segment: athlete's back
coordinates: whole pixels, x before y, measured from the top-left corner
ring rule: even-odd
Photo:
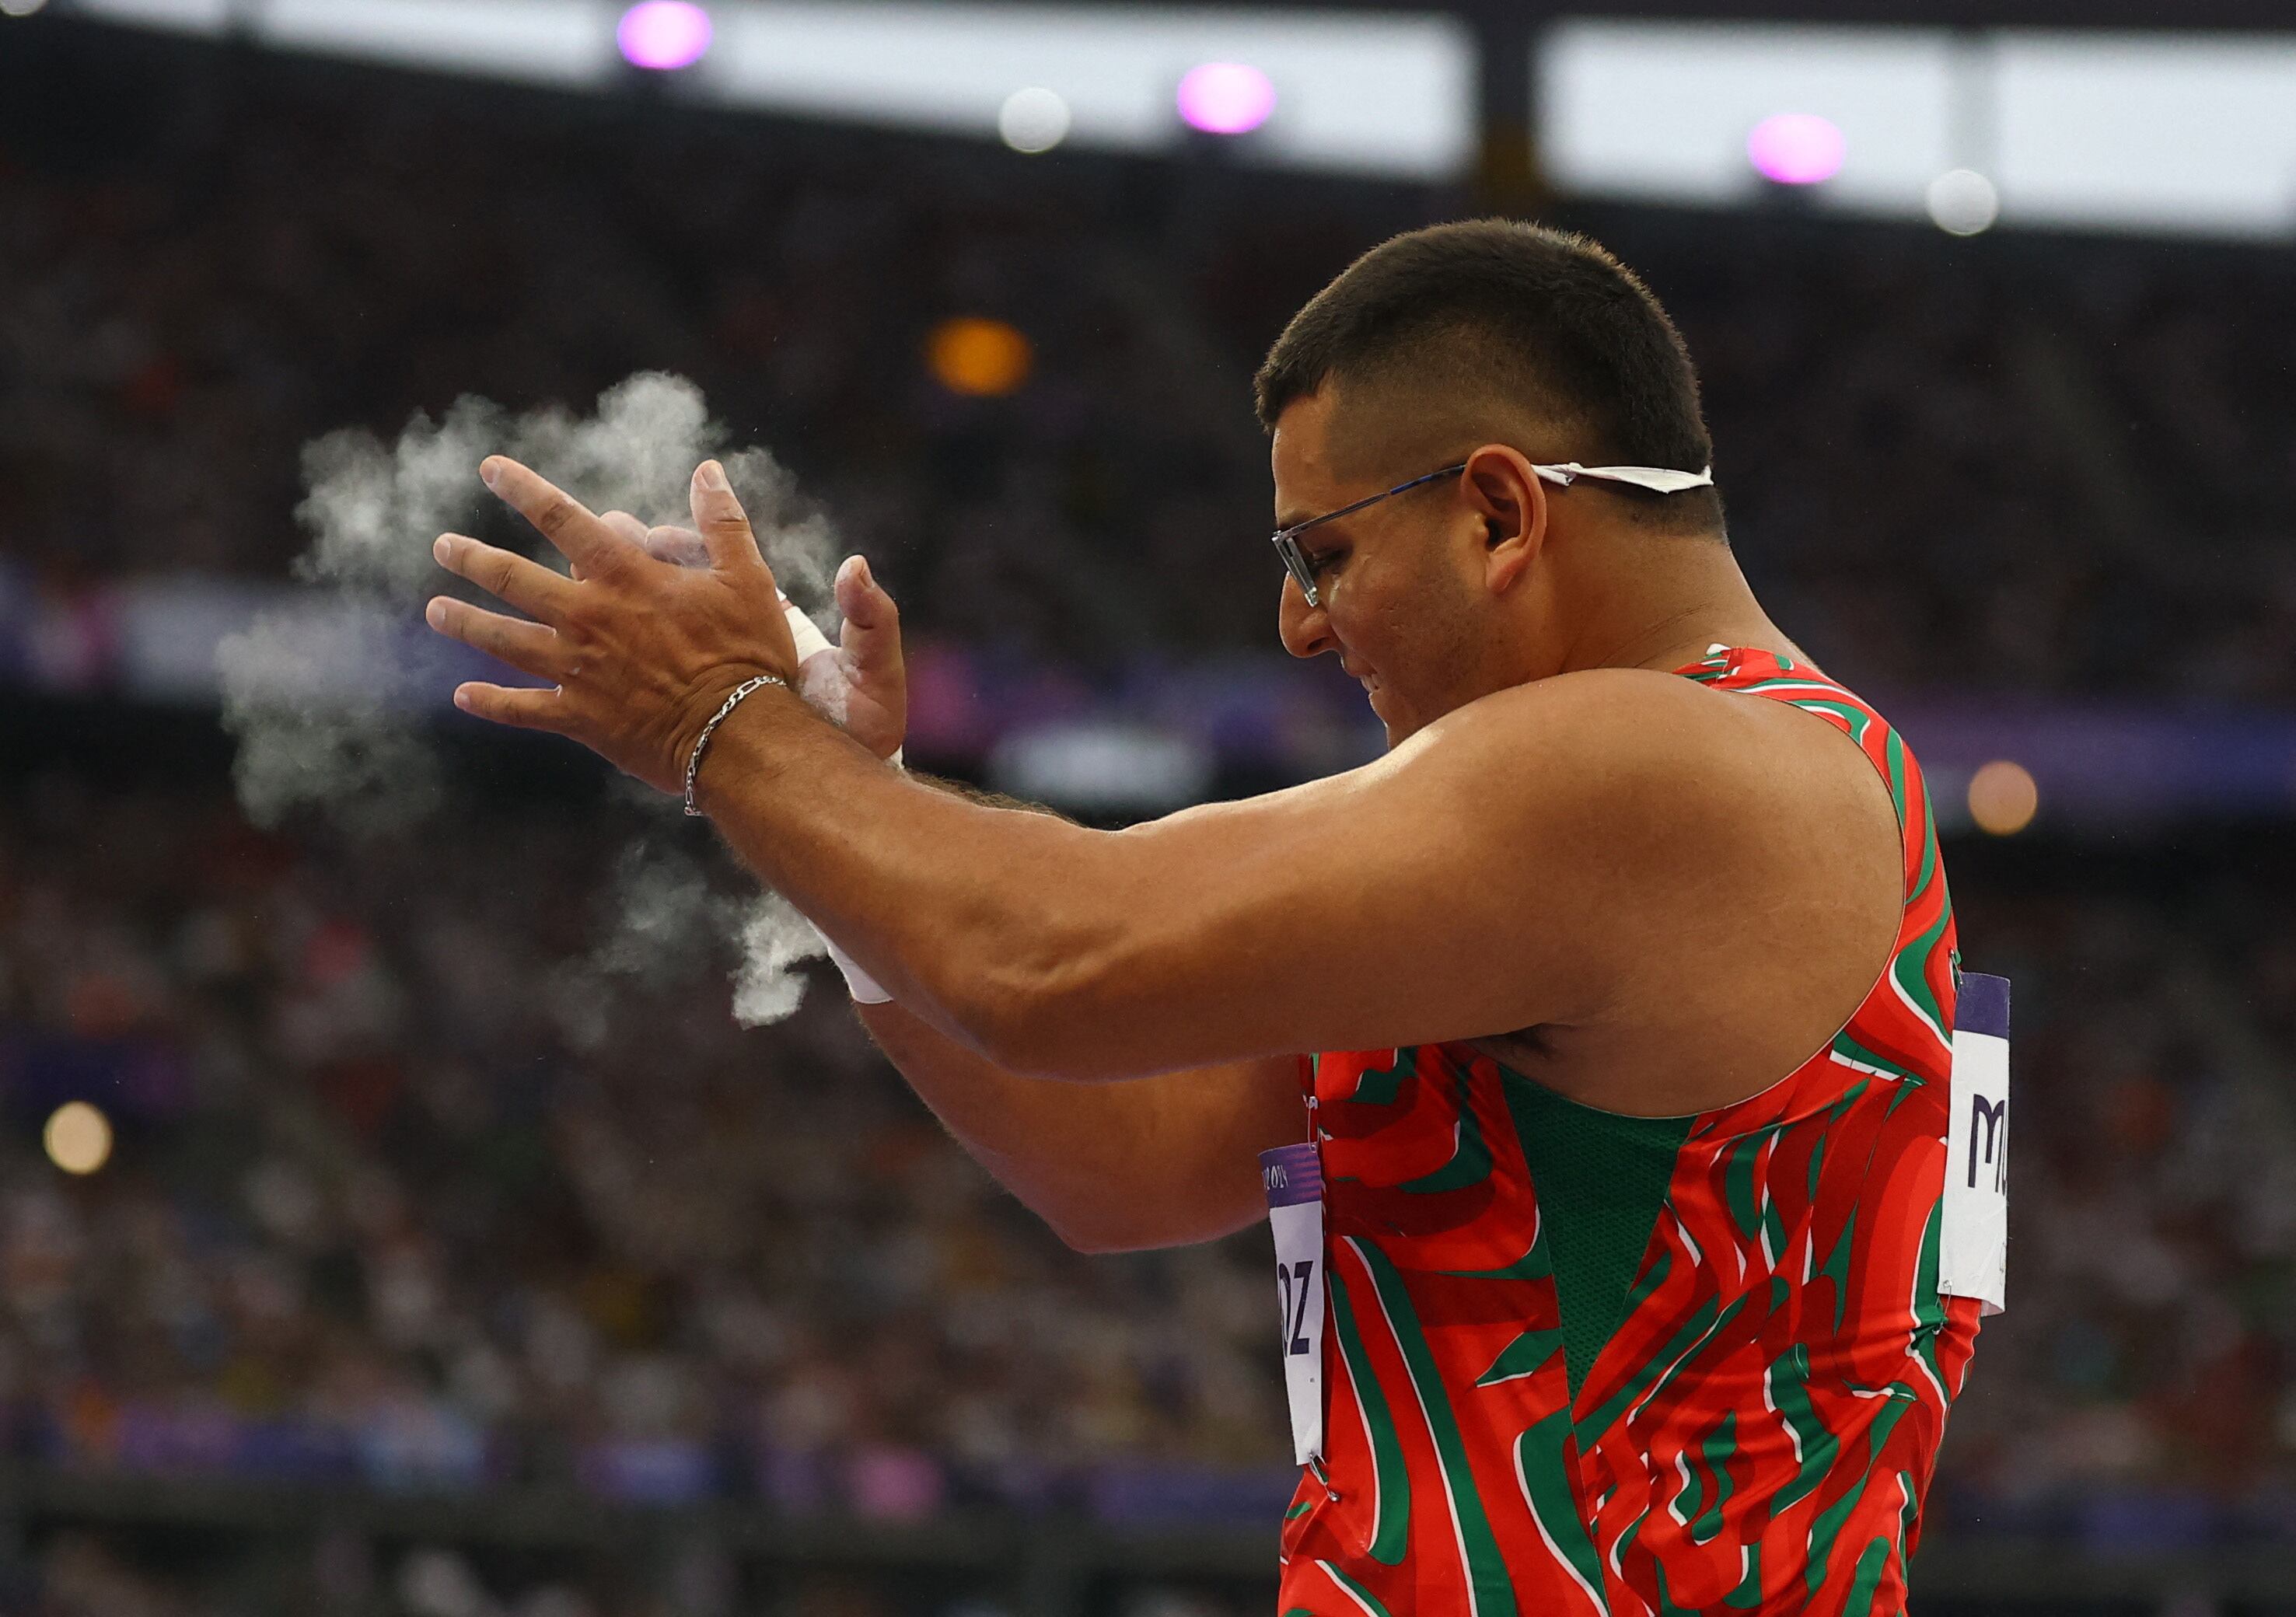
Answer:
[[[1945,1416],[1971,1356],[1980,1304],[1939,1295],[1939,1262],[1958,966],[1952,914],[1922,774],[1898,735],[1861,699],[1774,652],[1720,647],[1681,673],[1717,689],[1789,702],[1829,719],[1859,744],[1890,786],[1900,828],[1904,877],[1897,944],[1882,975],[1828,1047],[1750,1099],[1685,1118],[1630,1118],[1576,1104],[1464,1044],[1328,1054],[1301,1064],[1322,1161],[1329,1311],[1323,1355],[1324,1474],[1307,1473],[1285,1524],[1281,1613],[1505,1613],[1702,1610],[1896,1613]]]

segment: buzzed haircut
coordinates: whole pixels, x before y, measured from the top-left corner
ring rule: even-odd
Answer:
[[[1584,236],[1520,220],[1484,219],[1436,225],[1396,236],[1364,253],[1292,318],[1255,376],[1256,411],[1270,432],[1287,406],[1336,380],[1347,394],[1395,403],[1394,421],[1476,423],[1510,416],[1534,423],[1541,442],[1514,446],[1538,457],[1701,472],[1711,464],[1712,444],[1702,414],[1696,373],[1679,332],[1643,282],[1601,245]],[[1673,531],[1722,532],[1721,500],[1712,488],[1661,495],[1617,484],[1578,484],[1616,492],[1642,524]],[[1391,468],[1400,477],[1422,468]]]

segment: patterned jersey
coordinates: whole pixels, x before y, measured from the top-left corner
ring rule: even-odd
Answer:
[[[1828,1047],[1751,1099],[1688,1118],[1632,1119],[1577,1104],[1462,1044],[1323,1055],[1301,1063],[1324,1179],[1328,1312],[1324,1350],[1327,1484],[1310,1468],[1284,1521],[1280,1611],[1286,1617],[1538,1617],[1693,1612],[1896,1613],[1947,1412],[1972,1355],[1980,1304],[1937,1293],[1957,964],[1954,923],[1923,776],[1901,739],[1869,705],[1840,686],[1767,650],[1720,648],[1680,673],[1721,690],[1789,702],[1826,718],[1857,742],[1889,784],[1902,832],[1902,921],[1890,963]]]

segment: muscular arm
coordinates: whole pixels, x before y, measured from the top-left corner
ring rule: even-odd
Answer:
[[[1855,957],[1871,932],[1880,973],[1898,919],[1898,837],[1869,763],[1835,736],[1816,751],[1823,719],[1743,701],[1649,669],[1590,669],[1493,692],[1427,726],[1375,764],[1297,789],[1194,809],[1116,834],[964,802],[912,783],[759,675],[786,679],[800,669],[793,637],[750,526],[714,462],[696,470],[693,502],[709,569],[668,567],[515,462],[494,456],[481,473],[575,564],[575,577],[455,534],[434,546],[440,560],[539,622],[431,601],[434,625],[554,684],[545,690],[465,683],[455,699],[480,718],[571,735],[661,791],[691,790],[744,862],[791,899],[923,1022],[1004,1071],[1073,1080],[1133,1079],[1328,1048],[1381,1048],[1547,1027],[1595,1049],[1639,1032],[1640,1088],[1664,1090],[1672,1113],[1742,1096],[1821,1044],[1875,981]]]
[[[1113,1252],[1185,1244],[1214,1239],[1251,1224],[1266,1213],[1256,1155],[1261,1151],[1307,1138],[1308,1123],[1290,1059],[1236,1063],[1114,1084],[1080,1085],[1015,1076],[946,1037],[894,1003],[857,1007],[873,1037],[947,1128],[983,1167],[1079,1252]]]
[[[1666,674],[1607,669],[1517,686],[1458,710],[1374,764],[1299,788],[1190,810],[1118,833],[962,801],[902,779],[779,692],[759,692],[723,725],[699,776],[701,801],[744,861],[791,899],[909,1009],[938,1030],[1005,1070],[1078,1080],[1129,1078],[1324,1048],[1377,1048],[1600,1017],[1629,972],[1666,973],[1730,940],[1780,870],[1774,828],[1796,808],[1741,705]]]

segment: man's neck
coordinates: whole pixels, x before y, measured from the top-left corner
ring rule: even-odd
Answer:
[[[1601,668],[1646,668],[1670,670],[1701,660],[1714,643],[1766,648],[1806,660],[1762,611],[1726,546],[1701,539],[1628,534],[1611,554],[1630,558],[1625,566],[1601,570],[1601,576],[1583,580],[1588,610],[1568,620],[1581,626],[1566,644],[1556,673]]]

